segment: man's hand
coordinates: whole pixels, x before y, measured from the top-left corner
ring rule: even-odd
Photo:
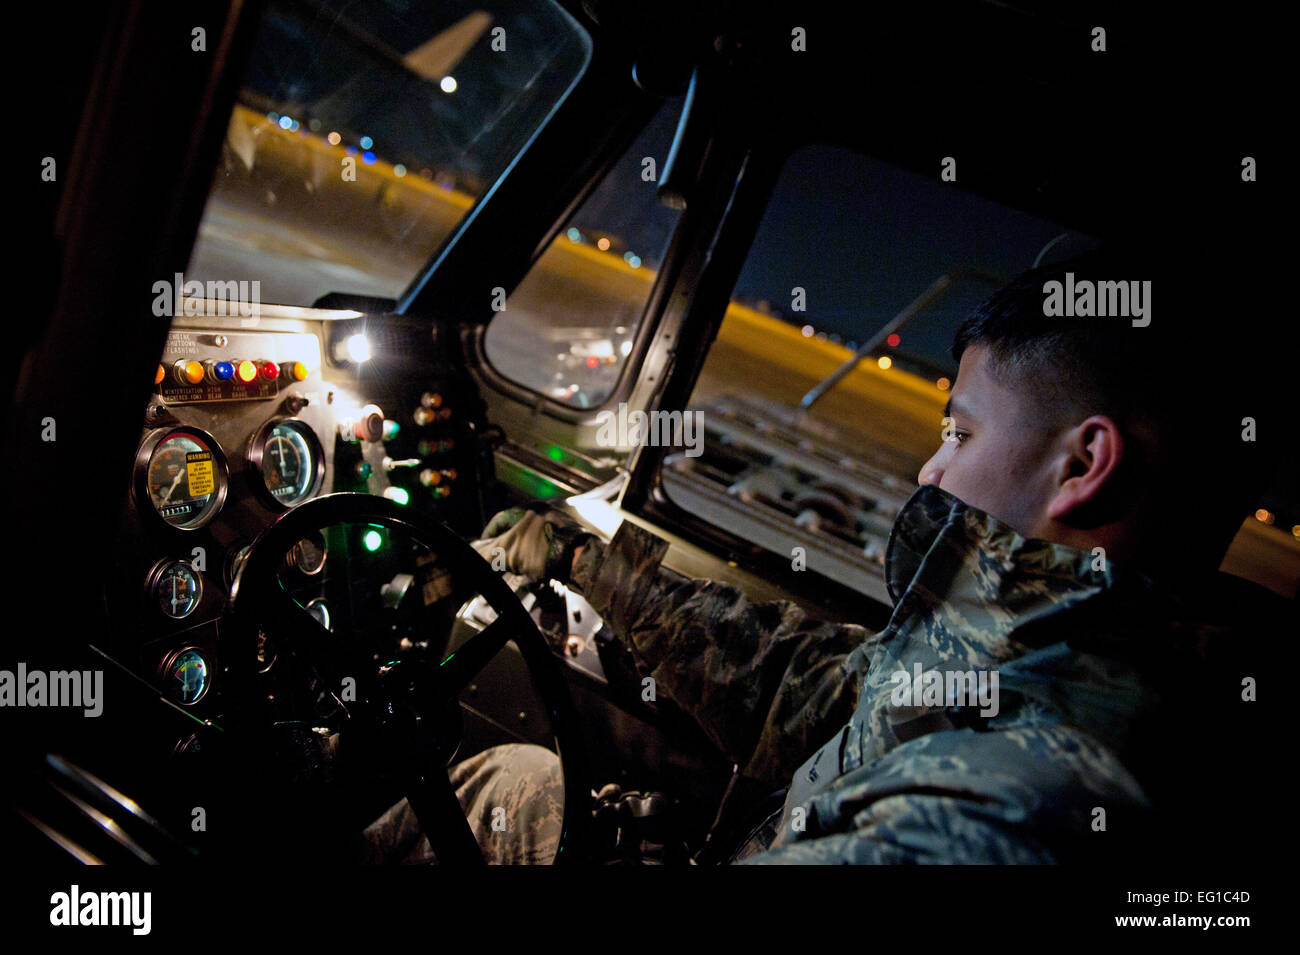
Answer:
[[[592,536],[574,521],[558,511],[549,509],[539,513],[521,508],[513,508],[498,513],[489,522],[483,533],[483,539],[472,542],[472,547],[498,571],[508,571],[537,579],[552,579],[568,582],[575,552]]]

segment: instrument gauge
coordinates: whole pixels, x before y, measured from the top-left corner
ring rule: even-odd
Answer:
[[[278,417],[270,420],[254,433],[249,444],[248,461],[263,499],[275,506],[287,509],[313,496],[323,481],[325,469],[324,451],[313,429],[299,418]]]
[[[211,671],[207,660],[201,651],[194,647],[187,647],[168,656],[162,667],[162,677],[165,690],[172,699],[183,705],[190,705],[202,699],[211,685]]]
[[[227,471],[225,458],[215,439],[205,431],[190,426],[157,430],[148,436],[137,454],[136,477],[137,498],[148,502],[163,521],[178,529],[192,530],[206,525],[219,512],[227,493]]]
[[[166,561],[156,567],[151,576],[150,590],[159,607],[165,615],[173,619],[182,619],[194,611],[198,605],[203,591],[202,579],[199,573],[186,561]]]

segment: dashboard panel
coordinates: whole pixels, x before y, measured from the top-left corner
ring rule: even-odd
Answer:
[[[132,473],[123,480],[124,506],[103,594],[117,625],[108,639],[110,653],[200,719],[216,719],[222,712],[221,626],[235,576],[251,542],[289,508],[323,494],[341,491],[380,494],[450,521],[452,508],[479,528],[477,422],[472,394],[437,360],[436,349],[393,347],[391,331],[355,311],[264,306],[258,320],[223,314],[219,303],[205,303],[201,314],[175,317],[156,370],[153,393],[143,415]],[[301,542],[285,558],[282,580],[301,585],[294,595],[323,626],[331,629],[337,613],[326,583],[335,570],[348,579],[334,588],[346,597],[357,588],[381,589],[383,581],[356,580],[358,568],[330,567],[335,538],[321,533]]]

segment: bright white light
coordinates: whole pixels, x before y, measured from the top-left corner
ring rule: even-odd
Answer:
[[[804,325],[802,328],[802,335],[805,337],[812,337],[814,334],[814,328],[810,325]]]
[[[620,347],[621,354],[625,356],[629,355],[632,348],[632,340],[627,340],[622,343]]]
[[[369,343],[364,334],[359,333],[347,339],[346,347],[349,358],[354,362],[360,363],[369,360],[371,356],[371,351]]]
[[[440,87],[442,91],[449,94],[455,92],[458,86],[456,79],[453,76],[450,75],[444,76],[440,82]]]

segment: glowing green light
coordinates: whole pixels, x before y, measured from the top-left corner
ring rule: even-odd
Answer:
[[[550,446],[547,452],[549,458],[556,461],[562,461],[564,457],[564,453],[563,449],[557,446]]]
[[[376,530],[368,530],[363,537],[363,545],[368,552],[375,552],[382,546],[383,538],[380,532]]]

